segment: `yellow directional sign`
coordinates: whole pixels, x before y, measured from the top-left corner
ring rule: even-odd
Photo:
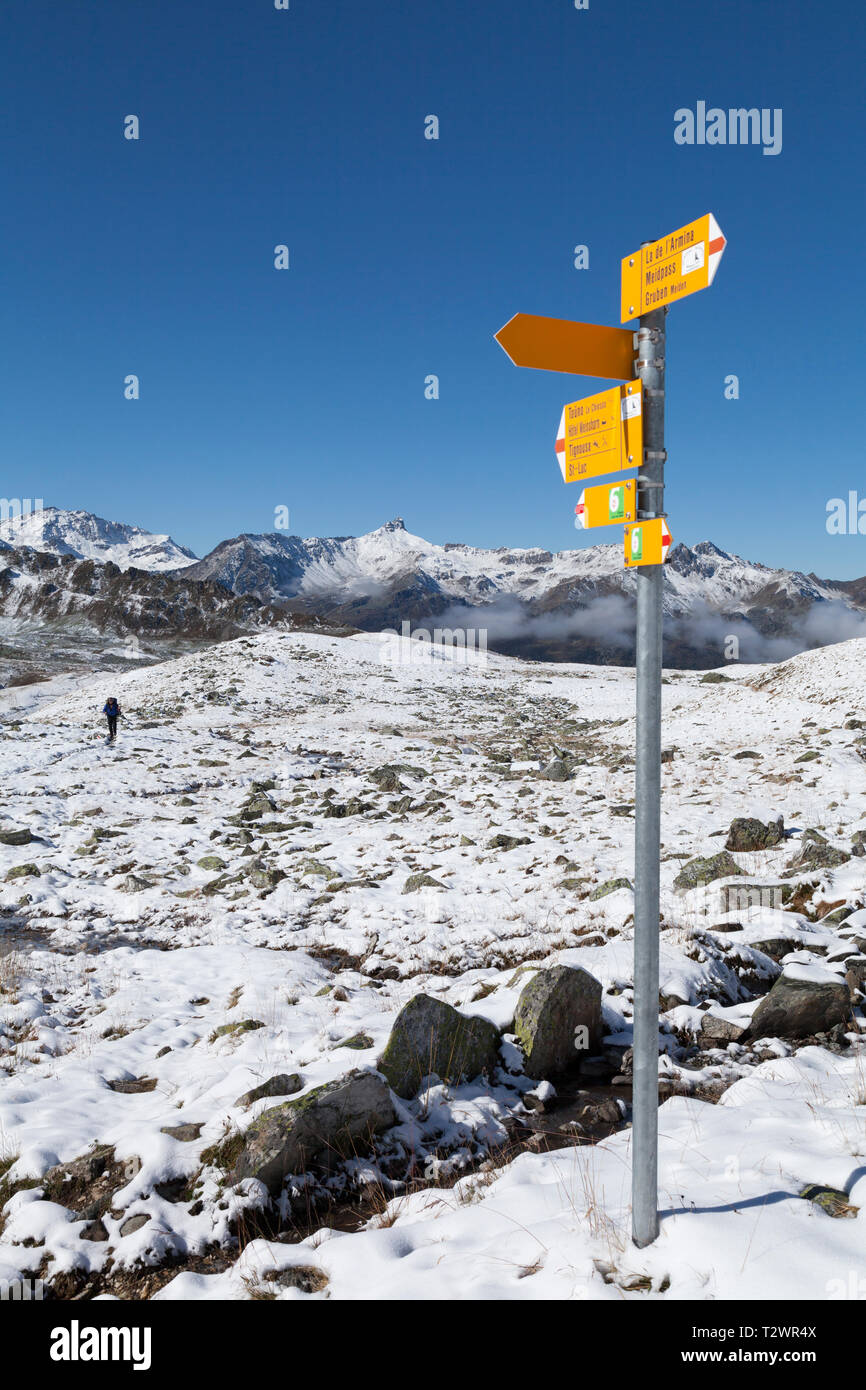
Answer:
[[[635,521],[636,511],[636,484],[633,479],[621,482],[591,487],[583,491],[575,508],[575,526],[588,529],[611,524]]]
[[[655,518],[625,526],[624,547],[624,562],[626,568],[664,564],[672,541],[672,537],[664,518]]]
[[[588,324],[542,316],[517,313],[494,336],[512,361],[519,366],[625,381],[634,377],[634,333],[617,327]]]
[[[562,413],[555,446],[560,469],[566,483],[641,466],[643,443],[641,404],[642,400],[641,381],[634,381],[566,405]]]
[[[622,260],[621,291],[621,319],[623,323],[652,310],[664,307],[711,284],[726,244],[725,238],[713,215],[707,214],[659,240],[648,244]]]

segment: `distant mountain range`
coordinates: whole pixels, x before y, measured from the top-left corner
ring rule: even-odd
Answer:
[[[22,523],[0,523],[0,618],[55,620],[85,619],[100,629],[214,638],[253,626],[312,618],[334,626],[376,630],[399,627],[404,620],[423,627],[484,628],[491,649],[543,660],[570,659],[618,664],[632,661],[635,576],[622,568],[621,545],[553,553],[542,549],[482,549],[460,543],[434,544],[407,531],[400,517],[364,536],[304,539],[279,533],[242,535],[222,542],[202,560],[170,539],[84,513],[50,508]],[[744,661],[779,659],[803,649],[866,634],[866,580],[830,581],[745,560],[709,542],[673,548],[665,569],[666,663],[675,666],[718,666],[733,655]]]

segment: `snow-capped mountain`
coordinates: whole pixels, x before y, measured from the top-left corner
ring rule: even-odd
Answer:
[[[197,559],[192,551],[178,544],[168,535],[156,535],[136,526],[107,520],[83,510],[67,510],[49,506],[0,521],[0,541],[3,547],[26,547],[47,553],[116,564],[122,570],[137,568],[154,571],[176,570],[194,563]]]
[[[190,577],[215,580],[240,595],[253,593],[266,602],[289,605],[293,610],[324,614],[369,631],[435,619],[443,626],[483,625],[498,650],[541,659],[630,660],[635,574],[623,570],[620,544],[554,553],[541,549],[484,549],[458,543],[437,545],[407,531],[400,517],[361,537],[311,538],[245,534],[223,542],[186,572]],[[863,634],[866,603],[862,582],[840,583],[769,567],[726,552],[711,542],[676,546],[665,569],[666,634],[670,664],[719,664],[724,637],[734,634],[744,644],[743,659],[780,659],[806,647]]]

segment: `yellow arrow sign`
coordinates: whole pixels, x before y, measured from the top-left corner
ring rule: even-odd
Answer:
[[[630,330],[520,313],[513,316],[494,337],[512,361],[519,366],[619,380],[630,380],[634,375],[634,333]]]
[[[634,479],[617,483],[591,487],[583,491],[575,508],[575,527],[588,529],[611,524],[635,521],[636,511],[636,485]]]
[[[640,466],[642,462],[642,444],[641,381],[634,381],[566,405],[562,413],[555,447],[560,468],[566,483]]]
[[[635,317],[670,304],[711,284],[727,242],[713,214],[707,214],[659,240],[648,244],[622,260],[621,291],[621,319],[623,323]]]
[[[624,539],[624,563],[626,568],[662,564],[666,559],[673,539],[664,518],[656,518],[626,525]]]

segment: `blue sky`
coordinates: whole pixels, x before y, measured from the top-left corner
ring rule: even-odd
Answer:
[[[752,558],[843,578],[866,573],[866,538],[826,534],[827,500],[866,489],[862,432],[863,181],[862,177],[864,8],[853,3],[636,3],[510,0],[292,0],[287,12],[267,0],[6,4],[0,22],[3,168],[2,490],[170,532],[201,554],[229,534],[273,529],[275,507],[288,506],[295,534],[361,534],[400,513],[410,529],[437,541],[567,548],[616,538],[613,530],[576,535],[572,518],[579,488],[562,484],[552,445],[562,406],[605,383],[512,367],[492,335],[516,310],[616,325],[621,256],[710,210],[729,240],[713,287],[673,307],[668,317],[667,511],[675,540],[713,539]],[[753,146],[676,146],[673,112],[697,104],[783,109],[783,149],[774,157]],[[275,244],[290,246],[290,270],[273,269]],[[123,118],[140,116],[140,140],[123,139]],[[140,376],[141,399],[124,400],[126,374]],[[573,269],[576,244],[589,246],[589,270]],[[426,115],[439,116],[440,140],[424,140]],[[725,376],[739,376],[740,400],[724,399]],[[440,399],[424,399],[425,376],[439,376]]]

